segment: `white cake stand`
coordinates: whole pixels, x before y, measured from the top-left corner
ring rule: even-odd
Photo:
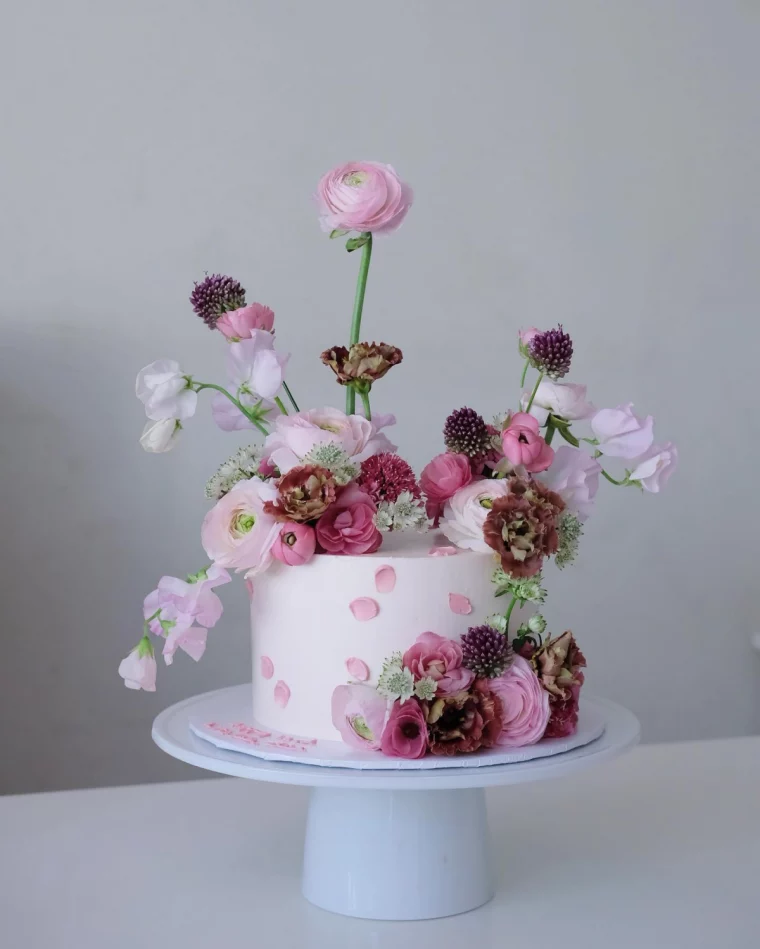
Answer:
[[[194,735],[189,728],[190,720],[224,718],[226,709],[239,705],[241,691],[251,686],[238,686],[197,696],[170,707],[156,718],[151,733],[158,747],[175,758],[210,771],[255,780],[311,787],[304,855],[302,886],[304,896],[319,907],[348,916],[389,920],[429,919],[461,913],[483,905],[493,894],[484,788],[563,776],[620,755],[638,742],[641,727],[633,714],[613,702],[584,696],[582,701],[602,711],[607,722],[603,735],[585,746],[550,757],[509,764],[430,770],[396,771],[357,770],[268,760],[218,748]]]

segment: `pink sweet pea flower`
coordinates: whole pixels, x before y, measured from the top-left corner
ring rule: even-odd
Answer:
[[[374,516],[377,510],[374,501],[353,482],[345,488],[316,523],[316,538],[323,550],[330,554],[357,555],[371,553],[378,549],[382,542],[382,535],[375,525]]]
[[[322,228],[327,232],[338,230],[379,233],[389,233],[399,227],[412,204],[413,196],[411,188],[402,181],[390,165],[372,161],[358,161],[341,165],[325,174],[319,182],[316,196],[319,207]]]
[[[221,566],[235,568],[238,572],[247,570],[247,577],[265,569],[271,561],[271,549],[281,529],[281,525],[275,518],[264,511],[264,502],[277,500],[277,491],[274,486],[257,478],[238,482],[207,514],[202,525],[201,535],[202,543],[209,557]]]
[[[634,466],[630,476],[630,480],[640,482],[643,489],[652,493],[658,493],[665,485],[677,466],[678,456],[677,449],[673,443],[669,442],[661,445],[652,445],[649,450],[632,462]]]
[[[281,387],[289,355],[276,352],[273,347],[273,335],[265,330],[253,329],[250,337],[230,344],[227,354],[227,368],[229,377],[235,386],[266,400],[273,399]]]
[[[136,647],[121,662],[118,669],[118,674],[122,677],[127,688],[152,692],[156,690],[156,677],[157,667],[152,646],[147,637],[143,637]]]
[[[523,465],[528,472],[533,473],[546,470],[551,464],[554,457],[554,451],[539,433],[539,422],[531,415],[520,411],[512,416],[507,427],[502,434],[502,445],[505,456],[513,465]]]
[[[602,409],[591,418],[591,426],[594,435],[599,443],[599,449],[604,455],[626,459],[637,458],[649,450],[653,441],[653,417],[640,418],[633,413],[633,403],[628,403],[613,409]]]
[[[314,528],[304,523],[289,522],[283,526],[272,548],[272,555],[278,560],[287,565],[294,566],[302,565],[310,561],[316,551],[316,534]]]
[[[255,330],[272,332],[274,321],[274,313],[269,307],[255,302],[248,305],[224,313],[216,320],[215,328],[221,331],[226,338],[232,342],[252,337]]]
[[[437,694],[450,694],[467,689],[474,679],[474,673],[462,666],[463,657],[461,647],[457,642],[429,631],[419,635],[416,641],[403,655],[402,665],[410,670],[416,679],[428,677],[432,678],[438,683]]]
[[[423,757],[427,750],[427,724],[423,710],[418,700],[413,697],[402,704],[398,701],[394,703],[381,739],[381,749],[384,755],[409,759],[417,759]]]
[[[372,687],[360,684],[349,684],[336,687],[332,696],[332,721],[342,738],[348,745],[363,750],[379,750],[384,724],[387,704],[385,699]]]
[[[593,509],[593,501],[598,489],[601,465],[584,451],[564,444],[556,450],[554,459],[549,469],[541,474],[539,480],[562,498],[570,512],[575,513],[580,520],[586,520]]]
[[[145,598],[143,606],[144,618],[147,620],[160,609],[162,615],[150,621],[149,626],[154,634],[161,635],[163,631],[160,621],[171,622],[188,628],[195,622],[206,628],[212,628],[222,615],[223,607],[218,595],[213,592],[214,588],[229,582],[231,578],[227,570],[217,564],[212,564],[194,583],[171,576],[165,576],[161,578],[156,589]]]
[[[216,393],[211,399],[211,409],[213,420],[222,431],[238,431],[256,429],[253,424],[223,393]],[[269,417],[274,413],[279,415],[279,410],[274,403],[267,400],[261,400],[255,395],[243,392],[237,397],[241,404],[247,408],[252,408],[262,402],[261,409],[269,413]]]
[[[169,631],[166,637],[162,653],[166,665],[171,665],[177,648],[180,648],[196,662],[202,658],[206,648],[208,629],[197,626],[191,626],[186,629],[176,626]]]

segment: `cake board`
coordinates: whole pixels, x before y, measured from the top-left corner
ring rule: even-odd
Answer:
[[[159,747],[173,757],[209,771],[254,780],[311,787],[304,851],[302,890],[307,900],[324,909],[352,917],[386,920],[428,919],[458,914],[485,904],[493,895],[494,887],[488,843],[488,828],[484,788],[557,778],[615,758],[638,743],[640,728],[634,714],[613,702],[584,695],[583,701],[604,715],[604,734],[586,745],[552,756],[507,764],[412,770],[378,770],[345,768],[265,759],[216,747],[190,731],[191,721],[228,719],[243,697],[250,694],[250,685],[228,688],[190,698],[165,710],[154,720],[152,738]]]

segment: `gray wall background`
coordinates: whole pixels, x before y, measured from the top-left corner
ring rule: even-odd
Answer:
[[[753,732],[759,726],[760,665],[748,637],[760,624],[756,603],[758,271],[760,8],[757,3],[696,0],[457,2],[256,2],[30,0],[4,5],[0,52],[0,303],[2,319],[2,605],[0,790],[9,792],[158,780],[195,774],[154,749],[148,736],[153,715],[179,698],[249,678],[246,597],[240,582],[223,590],[226,612],[199,666],[180,656],[153,696],[126,691],[115,670],[139,634],[141,600],[163,573],[183,574],[203,563],[199,537],[205,479],[242,440],[215,430],[206,403],[172,455],[147,457],[137,445],[144,417],[132,390],[137,369],[156,357],[173,356],[200,379],[221,379],[225,345],[194,317],[186,301],[194,279],[217,269],[240,277],[252,298],[275,308],[280,345],[293,351],[291,382],[302,403],[318,405],[341,397],[316,355],[347,335],[357,261],[320,233],[310,197],[320,173],[344,159],[369,157],[392,162],[416,189],[416,204],[401,232],[377,246],[367,298],[365,332],[403,347],[406,361],[378,391],[375,408],[398,413],[400,450],[418,467],[439,449],[441,423],[450,409],[467,402],[490,414],[514,400],[520,378],[513,338],[519,325],[565,323],[577,341],[574,374],[601,407],[630,399],[657,416],[659,437],[678,440],[682,466],[665,495],[642,497],[604,485],[576,570],[550,576],[549,619],[576,631],[590,660],[589,688],[620,698],[640,715],[647,740],[702,738]]]

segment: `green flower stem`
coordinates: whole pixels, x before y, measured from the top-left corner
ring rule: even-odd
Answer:
[[[550,445],[554,435],[557,430],[553,420],[553,418],[550,414],[547,421],[545,439],[547,445]]]
[[[623,480],[618,480],[612,477],[606,470],[602,468],[600,473],[611,483],[618,486],[624,486],[630,483],[627,478]]]
[[[507,609],[505,616],[505,635],[509,636],[509,623],[511,615],[515,606],[517,602],[517,596],[513,595],[512,599]]]
[[[544,372],[540,372],[537,379],[526,407],[524,411],[527,413],[530,412],[533,402],[537,393],[538,388],[544,376]]]
[[[350,346],[359,342],[362,315],[368,272],[371,260],[372,246],[372,234],[368,232],[360,236],[368,238],[362,249],[362,254],[357,282],[349,341]],[[347,387],[346,394],[346,414],[353,414],[355,410],[356,395],[353,387]]]
[[[196,393],[206,389],[211,389],[219,392],[226,396],[251,423],[265,436],[269,434],[266,428],[255,418],[252,415],[231,393],[222,387],[215,384],[207,383],[197,383],[195,389]]]
[[[283,380],[282,386],[295,412],[300,412],[299,408],[287,384]]]
[[[159,617],[161,612],[161,607],[156,612],[146,619],[145,620],[143,626],[143,638],[147,638],[149,631],[149,623],[153,620]]]
[[[368,392],[360,391],[360,397],[362,401],[363,406],[365,415],[367,420],[371,420],[371,414],[369,394]]]
[[[521,390],[524,386],[528,369],[530,365],[530,360],[526,358],[522,373],[520,382],[520,386]]]
[[[274,401],[284,416],[285,415],[289,415],[286,408],[282,401],[279,397],[274,397]]]

